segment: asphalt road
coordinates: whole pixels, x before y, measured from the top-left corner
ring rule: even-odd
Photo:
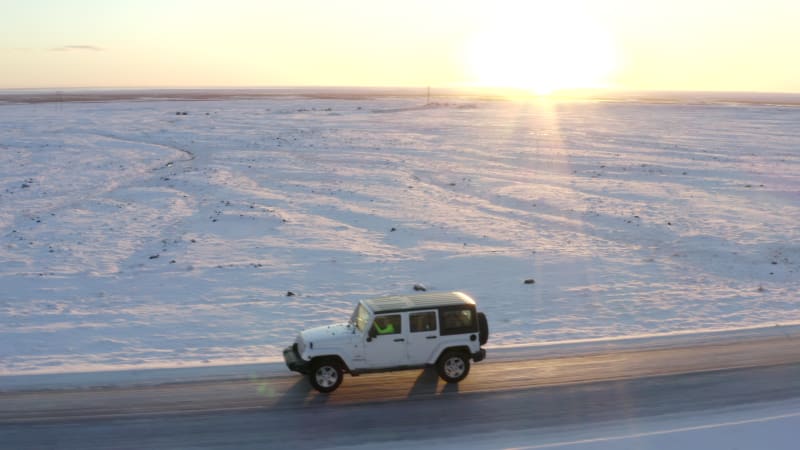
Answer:
[[[347,377],[338,391],[326,396],[311,390],[306,379],[298,375],[154,386],[0,393],[0,448],[18,449],[35,448],[277,448],[307,449],[393,441],[393,447],[402,447],[404,441],[494,432],[559,428],[676,413],[692,413],[800,397],[800,343],[796,336],[724,344],[531,360],[492,360],[491,352],[486,360],[473,366],[468,378],[456,386],[440,382],[432,369]]]

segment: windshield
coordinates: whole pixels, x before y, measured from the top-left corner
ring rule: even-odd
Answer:
[[[359,304],[354,311],[350,319],[349,323],[355,327],[358,331],[362,332],[365,330],[369,320],[369,314],[368,310],[359,303]]]

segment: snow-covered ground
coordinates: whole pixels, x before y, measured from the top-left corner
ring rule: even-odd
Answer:
[[[474,296],[489,317],[493,346],[800,323],[800,107],[751,104],[596,102],[544,103],[458,99],[428,105],[420,98],[354,96],[346,99],[298,97],[188,101],[74,102],[0,105],[0,375],[276,361],[300,329],[346,319],[359,298],[411,292],[415,282],[435,290],[461,290]]]

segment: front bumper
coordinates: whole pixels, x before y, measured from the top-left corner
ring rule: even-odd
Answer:
[[[296,343],[291,346],[286,348],[283,352],[284,360],[288,368],[292,371],[298,372],[304,374],[308,374],[310,371],[310,362],[303,360],[299,354],[297,350],[297,345]]]

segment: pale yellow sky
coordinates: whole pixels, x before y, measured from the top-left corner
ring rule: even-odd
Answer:
[[[0,0],[0,88],[318,86],[482,86],[519,88],[544,93],[566,88],[607,87],[620,89],[800,92],[800,30],[800,2],[793,0],[673,0],[669,1],[631,0],[492,1],[418,0],[391,1],[373,0],[213,1],[193,0],[140,0],[135,2],[91,0]]]

